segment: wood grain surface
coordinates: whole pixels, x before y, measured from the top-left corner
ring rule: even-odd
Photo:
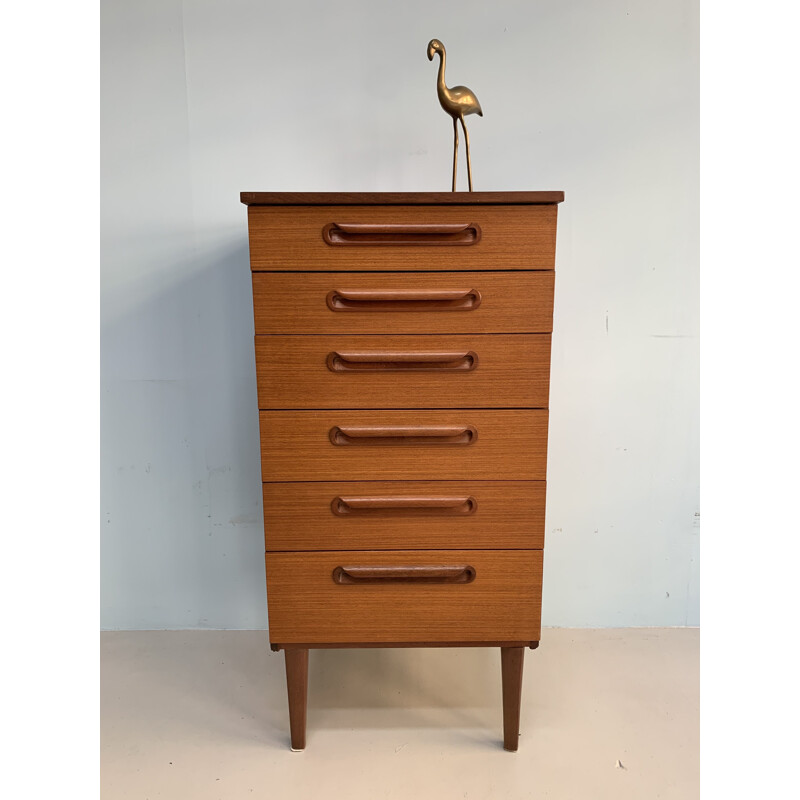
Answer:
[[[288,411],[260,411],[262,481],[408,480],[546,480],[547,410],[508,410],[464,409],[454,410],[363,411],[359,410]],[[473,429],[477,435],[458,439],[450,434],[432,434],[421,443],[416,435],[413,443],[403,446],[370,442],[337,446],[330,440],[333,429],[387,429],[385,436],[409,426],[436,427],[455,431]]]
[[[266,554],[266,565],[271,641],[280,643],[414,641],[539,640],[542,578],[542,550],[431,550],[427,551],[333,551],[302,553],[288,552]],[[333,579],[334,570],[340,566],[445,566],[462,564],[474,567],[475,579],[468,583],[412,583],[391,581],[348,584],[336,584]]]
[[[543,270],[526,272],[360,273],[312,273],[296,274],[255,272],[252,276],[255,334],[393,333],[397,334],[474,333],[546,333],[552,331],[554,284],[554,271]],[[442,304],[432,301],[415,303],[412,310],[385,310],[385,303],[362,304],[358,310],[332,311],[325,302],[329,294],[341,290],[382,292],[393,291],[407,292],[478,291],[482,301],[476,308],[468,310],[441,310]]]
[[[557,205],[475,206],[259,206],[248,207],[251,269],[255,271],[365,270],[369,271],[502,270],[552,270],[554,266]],[[477,244],[470,246],[381,245],[371,246],[330,246],[323,241],[322,230],[331,223],[348,224],[427,224],[468,223],[480,226],[481,237]]]
[[[385,641],[363,642],[341,642],[329,643],[325,642],[305,643],[284,643],[273,641],[269,642],[271,649],[276,652],[282,649],[306,649],[310,648],[319,649],[368,648],[427,648],[450,647],[525,647],[533,650],[537,649],[540,643],[539,641],[509,641],[487,640],[483,639],[465,642],[418,641],[400,642]]]
[[[333,335],[257,336],[255,342],[259,409],[349,408],[478,408],[482,407],[543,408],[548,407],[551,335],[547,334],[510,335],[380,336]]]
[[[327,482],[263,483],[265,541],[266,551],[445,549],[541,549],[544,545],[544,530],[546,485],[544,481],[375,481],[371,482]],[[383,499],[378,508],[363,507],[352,500]],[[449,507],[425,506],[433,498],[450,498]],[[339,507],[339,498],[343,503],[344,513],[337,514],[332,510]],[[471,503],[457,501],[471,498]]]
[[[406,205],[434,204],[443,205],[456,204],[460,205],[487,204],[548,204],[564,202],[564,191],[509,191],[507,192],[240,192],[240,199],[243,204],[250,205]]]

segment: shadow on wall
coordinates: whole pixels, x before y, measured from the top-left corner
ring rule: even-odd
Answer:
[[[146,243],[114,241],[105,260],[102,293],[101,371],[102,623],[107,628],[233,627],[262,628],[266,626],[260,474],[251,288],[246,236],[217,237],[217,244],[197,246],[190,235],[148,238]]]

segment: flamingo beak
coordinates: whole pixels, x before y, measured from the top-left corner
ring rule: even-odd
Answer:
[[[433,46],[434,45],[429,45],[428,48],[427,52],[427,56],[429,61],[432,61],[435,54],[435,50]]]

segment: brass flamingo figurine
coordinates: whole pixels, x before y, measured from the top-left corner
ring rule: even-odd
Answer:
[[[468,88],[464,86],[447,87],[445,83],[445,64],[446,56],[445,47],[439,39],[432,39],[428,45],[427,54],[430,62],[438,52],[440,61],[437,80],[437,93],[440,104],[445,111],[453,117],[454,135],[454,150],[452,192],[456,191],[458,136],[457,122],[460,120],[464,132],[466,147],[469,191],[472,192],[472,180],[468,133],[464,123],[464,116],[474,113],[483,116],[480,104],[474,93]]]

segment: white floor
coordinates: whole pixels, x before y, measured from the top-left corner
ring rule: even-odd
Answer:
[[[695,629],[633,629],[599,630],[545,629],[539,650],[526,652],[520,746],[517,754],[503,751],[499,650],[478,648],[428,649],[317,650],[310,653],[307,750],[297,754],[289,749],[283,654],[270,652],[265,632],[219,631],[106,632],[102,634],[102,800],[281,798],[291,799],[462,798],[666,799],[699,797],[699,631]]]

